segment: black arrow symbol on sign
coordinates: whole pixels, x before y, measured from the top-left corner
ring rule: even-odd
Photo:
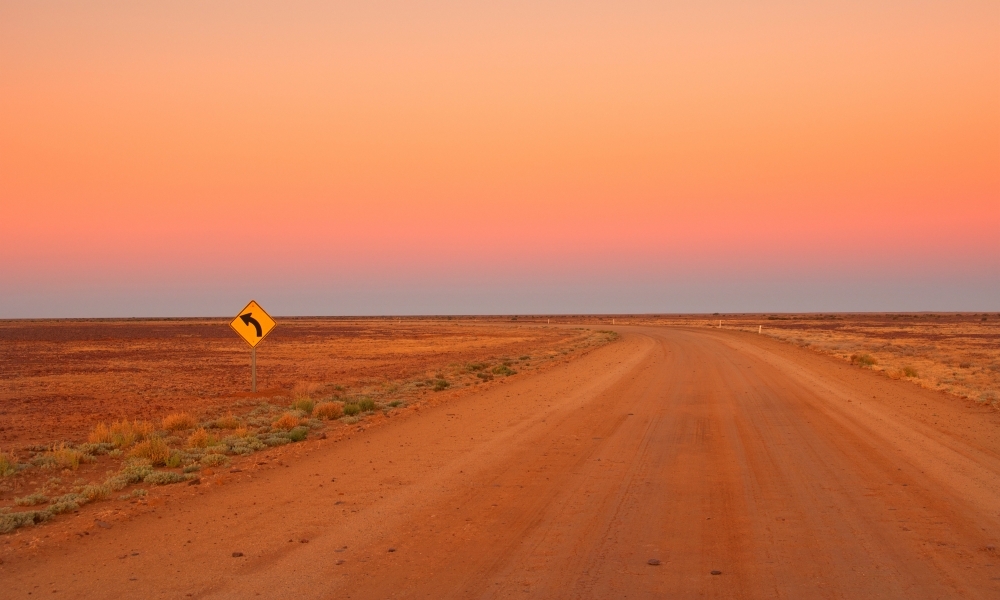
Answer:
[[[252,323],[256,330],[256,333],[258,338],[262,337],[262,330],[261,326],[257,320],[252,317],[252,311],[251,313],[247,313],[240,316],[245,325],[249,325]]]

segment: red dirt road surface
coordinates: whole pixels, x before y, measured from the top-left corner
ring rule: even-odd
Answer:
[[[168,486],[144,514],[94,523],[93,515],[67,518],[67,537],[10,556],[0,568],[0,597],[14,598],[255,598],[1000,598],[1000,415],[992,411],[760,336],[728,331],[621,327],[622,339],[561,366],[361,430],[342,440],[311,441],[260,454],[253,468],[203,479],[200,486]],[[43,535],[47,526],[23,532],[23,536]]]

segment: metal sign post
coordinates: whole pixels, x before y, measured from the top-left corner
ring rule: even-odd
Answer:
[[[251,388],[254,394],[257,390],[256,359],[256,347],[277,324],[255,301],[251,301],[230,323],[230,327],[251,346]]]

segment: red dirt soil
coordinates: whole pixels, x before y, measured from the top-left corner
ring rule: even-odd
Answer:
[[[199,417],[218,416],[241,400],[249,400],[249,348],[228,326],[228,319],[169,319],[161,320],[90,320],[0,321],[0,451],[32,445],[48,445],[58,441],[84,441],[87,432],[99,422],[114,419],[143,419],[156,421],[173,412],[187,411]],[[354,393],[428,375],[451,364],[526,354],[557,353],[580,337],[581,332],[554,328],[527,327],[481,320],[278,318],[279,324],[257,351],[259,399],[289,393],[298,385],[306,384],[315,391],[338,385]]]
[[[160,487],[137,511],[115,511],[89,506],[61,522],[18,531],[0,541],[4,597],[122,598],[385,597],[754,598],[1000,598],[1000,417],[996,412],[761,336],[737,332],[620,326],[621,340],[561,365],[475,393],[352,429],[347,437],[295,444],[248,457],[236,470],[203,479],[201,485]]]

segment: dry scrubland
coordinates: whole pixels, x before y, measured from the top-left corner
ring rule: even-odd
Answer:
[[[49,520],[55,516],[103,500],[142,502],[148,486],[197,481],[218,468],[236,468],[240,456],[313,438],[337,434],[364,419],[391,417],[394,413],[502,381],[609,341],[615,334],[587,328],[557,328],[469,318],[461,320],[382,319],[359,321],[332,319],[284,319],[258,351],[258,395],[249,394],[249,349],[220,320],[118,321],[17,321],[0,323],[0,493],[0,533]]]
[[[869,314],[722,314],[700,315],[633,315],[593,316],[580,321],[591,325],[614,324],[646,324],[706,328],[720,328],[765,335],[830,355],[896,379],[906,379],[924,388],[936,390],[1000,410],[1000,313],[873,313]]]
[[[764,334],[772,337],[839,357],[860,367],[875,370],[895,379],[906,379],[925,388],[938,390],[1000,410],[1000,313],[954,314],[921,314],[825,315],[772,315],[761,318],[722,317],[724,327],[755,331],[760,324]]]

